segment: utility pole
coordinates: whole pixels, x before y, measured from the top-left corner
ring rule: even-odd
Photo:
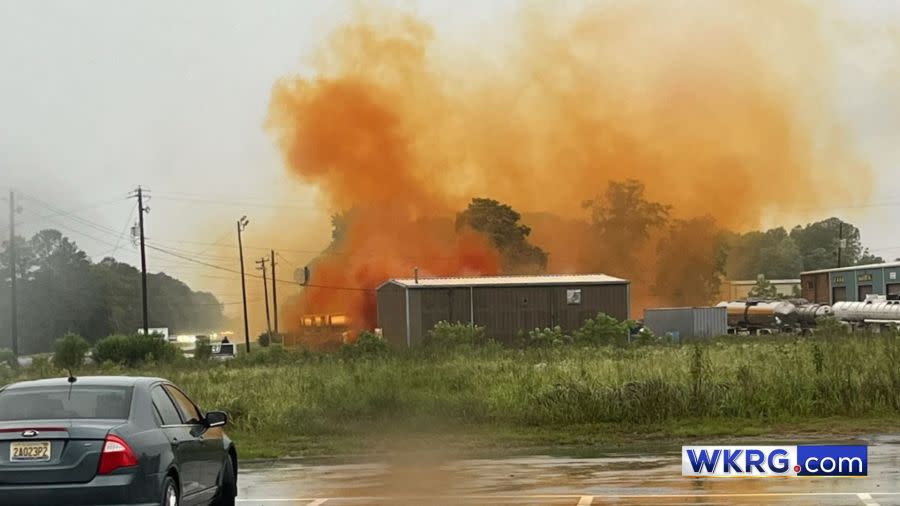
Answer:
[[[10,190],[9,197],[9,218],[10,222],[9,227],[10,232],[9,241],[9,269],[11,292],[10,297],[11,319],[11,345],[14,356],[18,359],[18,337],[17,314],[17,254],[15,242],[15,216],[19,210],[15,204],[15,194],[13,190]]]
[[[245,230],[249,222],[246,216],[242,216],[237,222],[237,229],[239,248],[242,294],[243,305],[244,325],[246,350],[249,355],[251,350],[250,347],[249,330],[247,304],[244,263],[242,245],[242,231]]]
[[[268,296],[266,270],[267,270],[266,262],[267,264],[268,258],[263,257],[257,261],[258,269],[262,272],[262,276],[264,287],[264,295],[266,314],[267,330],[271,339],[272,326],[271,328],[270,310]]]
[[[148,305],[147,286],[146,258],[145,249],[144,218],[144,213],[148,213],[150,209],[144,206],[144,192],[141,186],[138,186],[131,197],[137,197],[138,203],[139,229],[139,233],[141,260],[141,270],[142,274],[141,278],[142,290],[142,311],[143,329],[144,335],[149,335]]]
[[[276,264],[275,259],[275,254],[274,250],[271,250],[271,260],[272,280],[273,302],[274,330],[275,334],[279,334],[278,316],[277,293],[277,289],[276,272],[275,268]]]
[[[839,226],[839,237],[837,257],[837,267],[840,268],[842,261],[842,252],[844,240],[843,239],[843,221],[840,221]]]

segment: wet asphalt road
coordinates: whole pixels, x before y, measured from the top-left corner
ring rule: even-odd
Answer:
[[[607,453],[589,457],[533,456],[461,460],[445,460],[434,456],[406,455],[362,462],[333,460],[248,464],[241,470],[239,504],[243,506],[273,505],[349,506],[377,504],[498,504],[533,505],[646,504],[651,505],[780,504],[900,506],[900,435],[866,437],[854,442],[869,445],[869,476],[862,478],[734,478],[696,479],[681,477],[680,455],[677,447],[651,452]],[[815,440],[814,444],[840,443]]]

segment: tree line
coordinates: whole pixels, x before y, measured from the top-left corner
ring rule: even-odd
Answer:
[[[57,230],[47,229],[37,233],[29,239],[16,237],[17,266],[18,338],[20,353],[50,352],[56,339],[70,332],[81,335],[92,342],[111,334],[134,334],[142,325],[140,270],[109,256],[95,263],[75,243]],[[181,281],[161,272],[148,275],[149,322],[151,327],[166,327],[177,333],[217,331],[225,322],[222,305],[213,294],[193,290]],[[10,324],[10,280],[8,274],[10,255],[8,242],[4,242],[0,256],[0,347],[11,347]]]

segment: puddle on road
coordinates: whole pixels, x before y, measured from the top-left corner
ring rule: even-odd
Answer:
[[[496,496],[498,501],[474,502],[484,504],[498,502],[501,496],[550,496],[536,502],[575,504],[580,496],[596,496],[594,504],[617,503],[640,504],[719,504],[723,503],[768,504],[781,502],[795,504],[861,504],[855,493],[900,492],[900,435],[864,438],[862,442],[869,445],[869,477],[863,478],[778,478],[691,479],[681,477],[680,447],[640,451],[596,450],[588,458],[583,451],[576,457],[556,455],[513,456],[505,458],[444,459],[435,454],[396,455],[383,459],[355,462],[330,459],[308,460],[286,464],[276,462],[245,465],[240,479],[241,497],[296,498],[381,497],[398,498],[425,497]],[[715,494],[758,494],[762,493],[807,494],[813,493],[846,494],[842,496],[733,497],[716,499]],[[879,500],[881,506],[900,503],[900,495]],[[549,500],[551,496],[570,495],[572,499]],[[640,498],[615,498],[622,496],[645,495]],[[681,494],[685,497],[649,497]],[[827,444],[822,440],[816,440],[814,444]],[[342,504],[331,500],[327,504]]]

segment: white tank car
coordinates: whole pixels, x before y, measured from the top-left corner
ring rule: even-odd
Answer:
[[[783,301],[751,301],[740,301],[720,302],[717,307],[726,307],[728,324],[731,328],[755,329],[778,329],[791,326],[797,323],[798,317],[796,305]]]
[[[872,298],[864,302],[837,302],[832,305],[834,316],[843,321],[860,323],[863,322],[878,322],[895,321],[900,323],[900,300],[887,300],[883,298]]]

